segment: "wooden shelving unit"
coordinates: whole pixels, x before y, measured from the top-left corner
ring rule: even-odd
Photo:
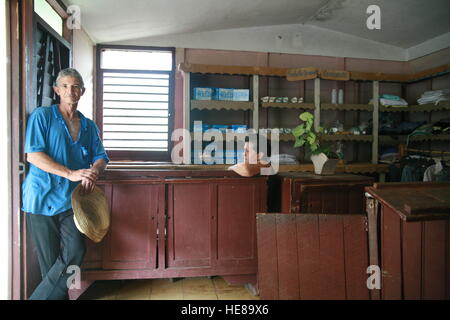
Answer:
[[[295,109],[315,110],[315,105],[312,103],[276,103],[265,102],[261,103],[261,108],[276,108]]]
[[[253,110],[254,104],[253,102],[233,101],[229,101],[207,100],[191,100],[191,110],[225,110],[242,111]]]
[[[321,110],[326,110],[347,111],[367,111],[372,112],[373,110],[373,105],[367,104],[328,104],[324,103],[320,106]]]
[[[444,101],[437,104],[438,105],[433,104],[415,105],[410,105],[407,107],[390,107],[380,106],[380,112],[428,112],[444,110],[450,110],[450,101]]]
[[[251,111],[251,128],[260,128],[260,109],[312,110],[315,116],[315,127],[320,126],[320,110],[351,111],[364,111],[372,113],[373,129],[370,135],[349,135],[339,134],[323,136],[324,140],[331,141],[351,141],[372,143],[372,164],[353,164],[345,168],[343,172],[362,173],[386,171],[387,166],[383,165],[379,170],[378,157],[378,149],[380,144],[393,144],[404,143],[408,137],[403,135],[397,136],[379,135],[379,112],[429,112],[443,110],[450,110],[450,102],[448,101],[437,104],[417,105],[411,105],[405,108],[398,107],[384,107],[379,104],[379,82],[392,82],[407,83],[425,79],[450,72],[450,64],[445,65],[418,73],[405,75],[376,73],[349,72],[351,81],[372,81],[372,92],[373,104],[340,104],[320,103],[320,71],[314,80],[314,103],[279,103],[261,102],[259,94],[259,84],[261,76],[270,77],[286,77],[289,69],[281,68],[204,65],[196,64],[180,64],[179,69],[185,72],[184,93],[184,128],[191,131],[190,124],[191,110],[213,110],[217,111],[236,110]],[[191,88],[190,78],[192,73],[208,75],[241,75],[251,76],[251,91],[253,98],[250,102],[216,101],[205,101],[191,100],[190,96]],[[439,141],[450,140],[450,134],[434,135],[412,136],[408,141]],[[291,134],[281,133],[279,141],[293,142],[295,137]],[[292,166],[292,170],[303,170],[302,166]],[[306,165],[308,171],[312,170],[312,166]],[[284,166],[285,171],[290,166]],[[184,147],[188,147],[188,140]]]

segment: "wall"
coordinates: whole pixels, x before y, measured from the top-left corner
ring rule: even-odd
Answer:
[[[326,56],[380,59],[403,61],[407,61],[407,50],[405,49],[318,27],[309,25],[283,25],[281,26],[268,26],[214,31],[153,37],[116,42],[115,44],[142,45],[167,46],[197,48],[243,51],[270,52]]]
[[[87,34],[83,29],[75,29],[73,36],[73,67],[81,73],[84,81],[86,90],[84,95],[79,102],[78,110],[84,114],[88,119],[93,119],[94,109],[94,93],[95,73],[94,44]]]

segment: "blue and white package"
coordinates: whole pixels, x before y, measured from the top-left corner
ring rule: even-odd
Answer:
[[[233,101],[249,101],[250,99],[250,93],[249,89],[233,89]]]
[[[246,133],[247,131],[247,125],[231,125],[231,128],[233,132],[238,133]]]
[[[212,100],[214,90],[212,89],[214,88],[204,87],[197,87],[193,89],[193,99],[196,100]]]
[[[223,88],[214,88],[213,99],[215,100],[228,101],[232,101],[233,99],[233,89]]]

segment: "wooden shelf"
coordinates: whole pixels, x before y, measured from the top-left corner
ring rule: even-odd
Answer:
[[[358,111],[356,110],[363,111],[368,111],[372,112],[373,110],[373,105],[367,104],[327,104],[323,103],[322,105],[321,103],[321,110],[328,110],[349,111]]]
[[[279,103],[263,102],[261,105],[261,107],[266,108],[278,108],[297,109],[305,109],[314,110],[315,108],[314,104],[312,103]]]
[[[407,107],[390,107],[380,106],[380,109],[379,107],[380,112],[429,112],[443,110],[450,110],[450,101],[443,101],[436,105],[434,104],[415,105],[411,105]]]
[[[272,76],[285,77],[288,69],[284,68],[261,67],[255,66],[235,66],[213,65],[197,64],[181,63],[179,66],[179,70],[186,72],[208,74],[214,74],[237,75],[250,75]]]
[[[336,134],[332,135],[324,135],[320,138],[325,141],[348,141],[367,142],[372,142],[373,140],[373,136],[371,135],[349,135],[339,134]],[[295,141],[295,137],[291,134],[283,133],[281,134],[280,135],[280,141],[284,141],[286,142],[291,141]]]
[[[230,101],[208,100],[191,100],[191,110],[225,110],[242,111],[253,110],[255,104],[251,101],[249,102],[241,101]]]
[[[450,134],[428,134],[430,135],[423,134],[425,135],[421,135],[411,136],[409,139],[410,142],[433,141],[450,141]],[[408,135],[380,135],[379,138],[380,143],[385,144],[393,144],[406,143]]]
[[[214,65],[199,64],[181,63],[178,67],[179,70],[186,72],[208,74],[250,75],[273,76],[282,77],[286,77],[290,68],[278,68],[254,66],[236,66]],[[359,72],[349,71],[350,80],[365,81],[376,81],[397,82],[406,83],[413,82],[429,78],[438,75],[448,73],[450,70],[450,63],[448,63],[443,65],[427,70],[421,72],[409,74],[373,73],[375,72]],[[318,68],[318,76],[319,78],[321,73]]]
[[[402,143],[402,144],[406,143],[407,136],[405,135],[379,135],[379,143],[385,145],[396,145]]]
[[[420,141],[449,141],[450,139],[450,134],[431,134],[429,135],[421,135],[411,136],[409,139],[409,141],[415,141],[413,142]]]
[[[322,134],[321,139],[325,141],[348,141],[367,142],[372,142],[373,140],[373,136],[371,135],[363,135],[343,134],[334,134],[332,135],[323,135]]]
[[[236,133],[227,133],[229,134],[222,133],[222,141],[228,142],[229,141],[236,141],[241,140],[241,141],[245,138],[243,137],[247,137],[247,134],[243,133],[244,134]],[[215,141],[200,139],[196,139],[195,133],[192,132],[191,135],[191,140],[194,141],[208,142],[211,143]],[[202,132],[201,135],[203,137],[204,132]]]

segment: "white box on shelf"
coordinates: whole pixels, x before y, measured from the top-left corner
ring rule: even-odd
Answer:
[[[193,99],[196,100],[212,100],[213,92],[214,91],[213,88],[205,87],[197,87],[193,89]]]
[[[250,99],[250,93],[249,89],[233,89],[233,101],[249,101]]]

